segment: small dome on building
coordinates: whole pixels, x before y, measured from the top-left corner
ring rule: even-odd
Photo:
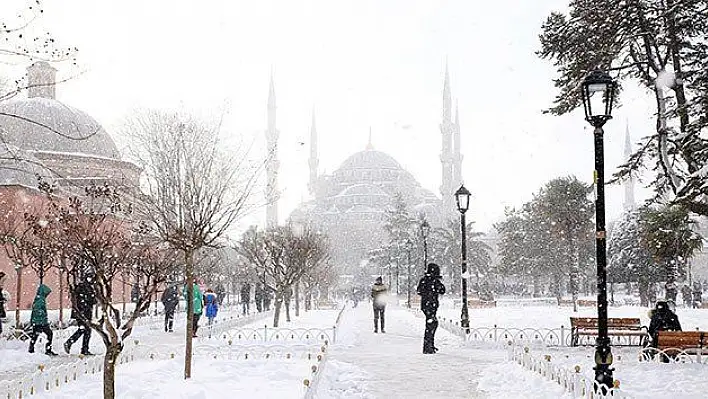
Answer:
[[[4,129],[0,133],[5,142],[29,151],[37,151],[75,153],[114,159],[120,159],[120,155],[116,145],[112,139],[99,123],[85,112],[64,104],[52,98],[34,97],[21,100],[13,100],[0,103],[0,125]]]

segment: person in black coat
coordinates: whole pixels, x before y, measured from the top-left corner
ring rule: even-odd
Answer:
[[[90,324],[92,317],[92,310],[97,301],[95,295],[92,285],[93,276],[88,276],[75,287],[72,297],[72,310],[71,317],[76,320],[79,326],[76,332],[65,341],[64,346],[65,353],[70,353],[71,347],[81,336],[82,340],[81,354],[86,355],[92,355],[89,351],[89,346],[91,334],[91,329]]]
[[[649,329],[648,332],[651,338],[653,347],[657,347],[658,331],[682,331],[681,326],[677,316],[670,308],[666,301],[658,301],[655,306],[655,308],[652,312]]]
[[[421,296],[421,309],[425,315],[426,319],[426,323],[423,347],[423,354],[432,354],[438,351],[434,344],[434,338],[438,323],[436,313],[439,306],[439,302],[438,297],[446,292],[445,287],[441,281],[440,269],[438,265],[434,263],[429,263],[424,276],[419,282],[417,288],[417,294]]]
[[[173,332],[174,317],[176,308],[179,303],[179,295],[177,287],[173,284],[166,288],[161,297],[161,301],[163,304],[165,312],[165,331]]]

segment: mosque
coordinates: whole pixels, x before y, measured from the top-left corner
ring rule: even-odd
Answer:
[[[289,216],[289,220],[312,223],[328,235],[333,243],[333,259],[336,265],[349,269],[368,257],[368,252],[387,240],[383,226],[387,211],[397,194],[401,194],[411,215],[425,217],[432,226],[441,226],[446,219],[460,217],[454,202],[453,194],[462,182],[462,162],[459,111],[453,119],[452,100],[449,74],[446,68],[443,86],[442,120],[439,126],[442,141],[440,198],[424,187],[390,155],[373,147],[369,134],[369,142],[362,150],[351,155],[331,174],[319,174],[317,145],[318,135],[314,113],[311,127],[308,187],[311,199],[300,204]],[[275,226],[277,219],[277,142],[275,89],[271,78],[268,105],[268,127],[266,135],[269,160],[266,167],[268,186],[266,200],[268,204],[266,212],[266,227]]]

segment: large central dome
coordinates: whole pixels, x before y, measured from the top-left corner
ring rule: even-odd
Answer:
[[[393,158],[385,153],[371,149],[367,149],[356,153],[346,159],[340,166],[339,171],[354,169],[402,169],[401,165]]]
[[[34,151],[71,153],[115,159],[120,159],[120,154],[113,140],[98,122],[86,113],[73,107],[68,106],[52,98],[33,97],[28,99],[9,101],[0,103],[0,134],[7,143],[14,145],[25,150]]]

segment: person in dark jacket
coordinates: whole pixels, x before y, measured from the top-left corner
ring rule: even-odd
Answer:
[[[664,301],[658,301],[656,304],[651,316],[650,325],[648,331],[652,341],[651,344],[653,347],[657,347],[658,331],[682,331],[681,326],[677,316],[670,308],[668,302]]]
[[[82,338],[81,354],[88,355],[92,354],[89,350],[89,346],[91,335],[91,329],[90,324],[92,317],[92,310],[96,302],[95,294],[91,283],[93,276],[88,276],[77,285],[72,296],[72,310],[71,317],[77,321],[78,325],[78,329],[65,341],[63,346],[66,353],[70,353],[72,344]]]
[[[176,308],[179,303],[179,299],[178,288],[174,284],[166,288],[161,297],[161,301],[163,305],[165,312],[165,331],[173,332],[174,319],[175,313]]]
[[[45,353],[50,356],[58,356],[55,352],[52,351],[52,343],[53,335],[48,320],[46,300],[47,296],[51,293],[51,289],[42,283],[38,288],[32,307],[31,318],[32,332],[31,330],[30,336],[29,353],[35,353],[35,345],[40,333],[44,333],[47,337],[47,341],[45,349]]]
[[[439,296],[445,293],[445,287],[441,281],[440,269],[438,265],[430,262],[427,266],[426,272],[419,282],[417,288],[417,292],[421,297],[421,308],[426,318],[426,325],[423,346],[423,354],[432,354],[438,351],[434,344],[434,338],[438,323],[436,313],[439,306]]]
[[[380,320],[381,332],[385,334],[385,318],[386,297],[388,290],[382,281],[382,277],[378,276],[371,290],[371,296],[373,304],[374,318],[374,333],[378,333]]]
[[[259,313],[263,311],[264,311],[264,290],[262,285],[259,281],[259,283],[257,283],[254,291],[254,295],[255,303],[257,310]]]
[[[0,335],[3,331],[3,326],[2,321],[6,316],[5,304],[6,300],[3,287],[4,285],[4,280],[6,275],[4,272],[0,271]]]
[[[243,314],[244,315],[248,314],[250,311],[249,306],[250,302],[250,298],[251,286],[248,282],[244,282],[241,287],[240,294],[242,306]]]

